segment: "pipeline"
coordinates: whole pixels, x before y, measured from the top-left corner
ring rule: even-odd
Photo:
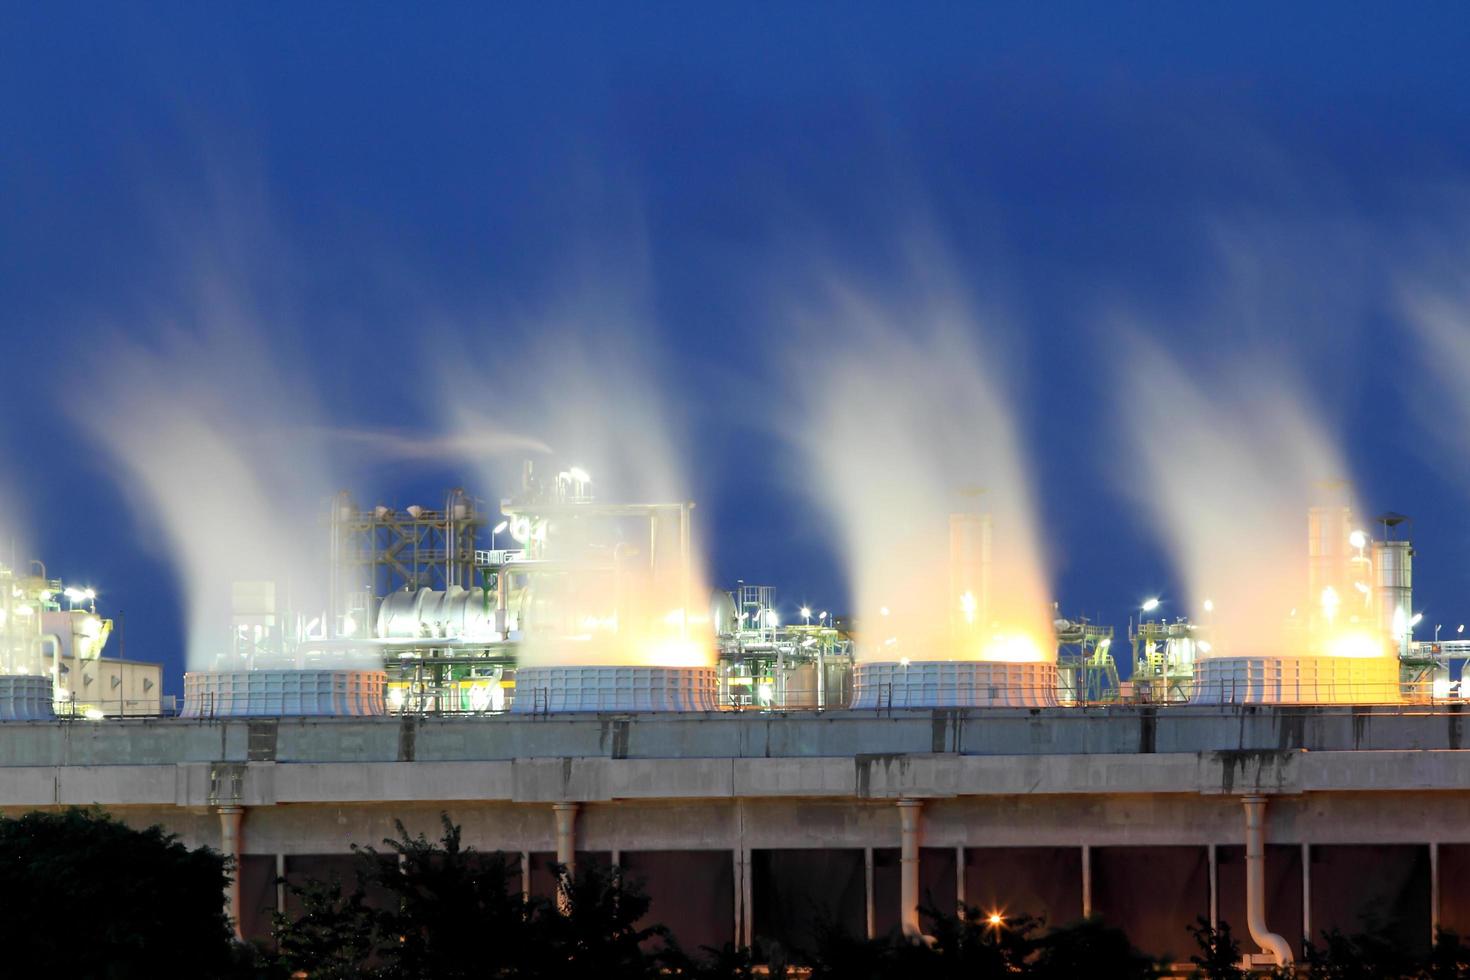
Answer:
[[[1246,879],[1247,923],[1250,936],[1259,946],[1274,958],[1277,966],[1289,966],[1293,959],[1289,944],[1283,937],[1270,931],[1266,926],[1265,889],[1264,821],[1266,798],[1262,796],[1248,796],[1243,798],[1246,826]]]

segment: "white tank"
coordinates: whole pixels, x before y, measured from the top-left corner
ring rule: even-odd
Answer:
[[[380,639],[492,639],[496,633],[494,600],[481,590],[467,590],[452,584],[446,592],[423,588],[413,591],[395,592],[384,598],[379,608],[375,632]]]

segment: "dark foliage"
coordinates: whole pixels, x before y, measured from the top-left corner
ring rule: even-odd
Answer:
[[[1198,945],[1200,952],[1190,957],[1190,961],[1198,968],[1201,976],[1214,980],[1237,980],[1248,975],[1239,965],[1242,959],[1241,942],[1234,938],[1229,924],[1221,921],[1217,927],[1212,927],[1208,919],[1201,916],[1197,918],[1196,925],[1187,928]]]
[[[224,909],[225,864],[221,856],[205,848],[191,850],[157,827],[137,831],[96,811],[73,809],[60,813],[30,813],[17,818],[0,818],[0,947],[4,949],[8,976],[62,975],[117,980],[182,976],[213,978],[234,975],[239,968]]]

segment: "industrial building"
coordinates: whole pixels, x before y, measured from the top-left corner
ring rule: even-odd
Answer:
[[[689,947],[757,941],[801,948],[819,907],[859,933],[921,932],[921,902],[1044,916],[1052,924],[1099,914],[1151,954],[1185,957],[1195,917],[1230,922],[1262,965],[1300,957],[1303,938],[1379,917],[1409,946],[1427,946],[1436,927],[1470,928],[1470,762],[1451,662],[1462,644],[1413,643],[1412,546],[1392,514],[1370,535],[1345,507],[1314,507],[1307,518],[1306,610],[1282,625],[1287,648],[1229,649],[1210,623],[1140,617],[1128,630],[1135,663],[1129,683],[1118,680],[1111,628],[1053,613],[1053,634],[1043,640],[990,630],[991,522],[984,514],[949,516],[950,554],[937,557],[953,603],[923,644],[892,644],[879,629],[808,608],[783,617],[772,588],[742,583],[708,597],[696,573],[689,503],[609,503],[593,497],[590,476],[574,468],[544,479],[528,466],[520,493],[490,512],[462,489],[450,492],[443,508],[361,509],[345,494],[331,502],[331,607],[310,616],[279,600],[271,583],[241,583],[215,665],[187,674],[182,718],[49,718],[62,660],[18,694],[0,739],[0,805],[8,809],[98,803],[134,823],[157,823],[238,860],[229,900],[241,936],[260,937],[288,895],[276,878],[350,872],[352,847],[392,836],[395,821],[432,835],[441,811],[462,826],[467,845],[519,855],[524,891],[551,893],[553,863],[614,862],[647,882],[657,916]]]

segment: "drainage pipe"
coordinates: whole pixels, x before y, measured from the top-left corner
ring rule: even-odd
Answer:
[[[1246,879],[1247,923],[1250,936],[1262,949],[1272,956],[1278,966],[1291,965],[1293,958],[1289,944],[1283,937],[1270,931],[1266,926],[1264,821],[1266,800],[1265,796],[1247,796],[1243,798],[1246,827]]]
[[[226,912],[230,919],[234,935],[237,940],[243,941],[241,914],[242,841],[241,836],[244,808],[237,805],[218,806],[218,813],[221,823],[221,851],[230,863],[228,870],[229,881],[225,889]]]
[[[913,799],[899,799],[898,804],[901,821],[901,902],[900,919],[904,936],[918,939],[922,934],[919,922],[919,823],[924,801]]]

